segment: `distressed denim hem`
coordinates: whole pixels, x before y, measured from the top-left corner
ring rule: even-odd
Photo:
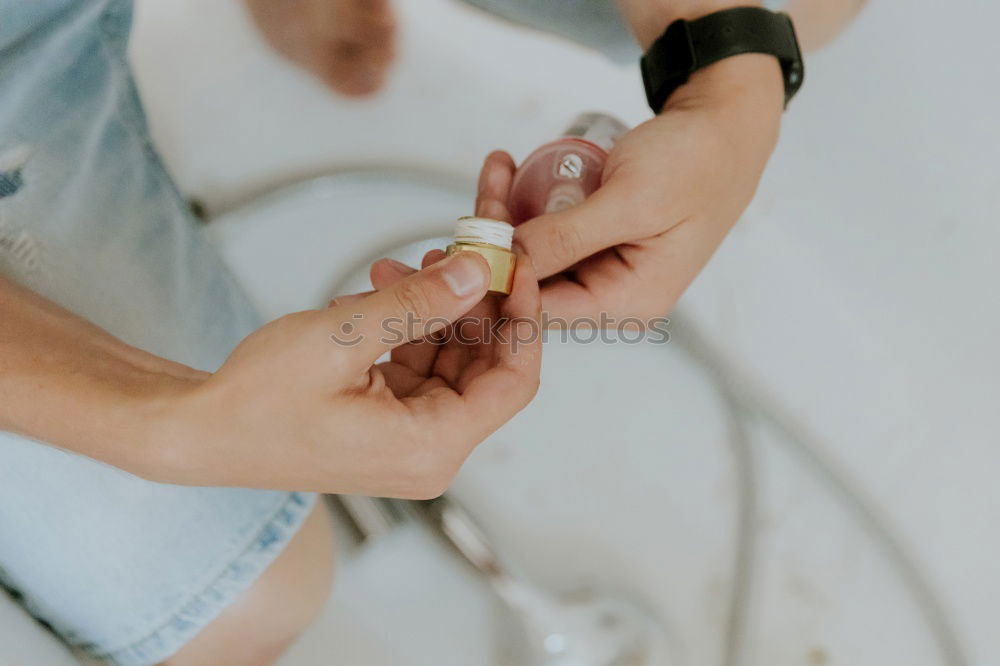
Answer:
[[[117,666],[149,666],[163,661],[178,651],[253,584],[289,543],[308,516],[316,500],[315,494],[291,492],[261,526],[246,549],[235,558],[210,585],[188,601],[163,625],[148,636],[122,648],[103,650],[95,646],[88,651],[91,656],[108,661]]]

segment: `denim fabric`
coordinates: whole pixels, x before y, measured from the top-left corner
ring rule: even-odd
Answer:
[[[153,148],[125,58],[132,4],[115,0],[0,0],[0,272],[102,327],[132,345],[202,369],[214,370],[239,340],[259,324],[258,317],[179,196]],[[176,651],[259,576],[299,528],[315,498],[308,494],[232,489],[190,488],[151,483],[83,457],[5,433],[0,433],[0,580],[20,597],[26,607],[72,644],[122,665],[154,664]]]

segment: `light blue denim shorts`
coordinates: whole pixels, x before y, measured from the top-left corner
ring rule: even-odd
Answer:
[[[132,345],[201,369],[214,370],[241,339],[259,324],[258,317],[179,196],[151,144],[124,54],[132,16],[130,2],[115,0],[0,0],[0,272],[102,327]],[[256,580],[294,535],[316,500],[311,494],[236,489],[192,488],[150,483],[93,460],[0,432],[0,581],[34,614],[71,643],[113,663],[138,666],[157,663],[178,650]]]

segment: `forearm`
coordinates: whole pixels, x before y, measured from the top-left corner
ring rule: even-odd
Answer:
[[[669,24],[678,19],[694,19],[716,11],[738,6],[761,6],[761,0],[618,0],[618,5],[640,46],[645,51],[663,33]]]
[[[161,441],[162,414],[172,398],[200,381],[205,374],[128,346],[103,330],[0,276],[0,430],[14,432],[98,459],[136,473],[149,473],[162,451],[150,450],[154,441]]]
[[[693,19],[717,11],[736,6],[761,6],[761,0],[618,0],[619,6],[643,50],[647,49],[672,21],[682,18]],[[785,9],[794,19],[798,35],[805,49],[818,48],[833,39],[860,11],[867,4],[867,0],[789,0]]]
[[[790,0],[786,8],[787,12],[793,17],[798,35],[804,49],[811,50],[825,45],[838,35],[860,12],[869,0]]]

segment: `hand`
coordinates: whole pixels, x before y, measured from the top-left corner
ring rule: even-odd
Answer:
[[[385,260],[373,265],[372,276],[377,292],[336,299],[328,309],[295,313],[270,323],[244,340],[220,369],[163,414],[160,422],[170,424],[155,480],[198,485],[229,485],[429,499],[442,493],[473,448],[527,404],[537,390],[541,353],[538,282],[527,259],[519,265],[512,294],[501,301],[486,296],[489,267],[480,256],[466,252],[446,259],[438,252],[429,254],[420,273]],[[507,316],[491,341],[434,343],[431,338],[460,331],[467,337],[486,323],[480,318],[486,314]],[[373,365],[378,358],[391,350],[391,361]]]
[[[542,305],[547,314],[571,322],[580,318],[595,319],[603,312],[618,320],[634,316],[644,320],[665,315],[700,271],[751,200],[777,138],[783,101],[783,85],[780,70],[774,57],[753,54],[735,57],[700,71],[672,97],[660,115],[628,132],[610,153],[601,188],[585,202],[566,211],[541,216],[519,226],[514,239],[532,259],[542,283]],[[513,160],[503,152],[488,156],[481,177],[482,196],[501,206],[514,170]]]
[[[250,13],[264,35],[275,49],[315,75],[336,91],[349,96],[365,96],[376,92],[383,86],[390,67],[395,59],[396,27],[395,15],[390,0],[245,0]]]

